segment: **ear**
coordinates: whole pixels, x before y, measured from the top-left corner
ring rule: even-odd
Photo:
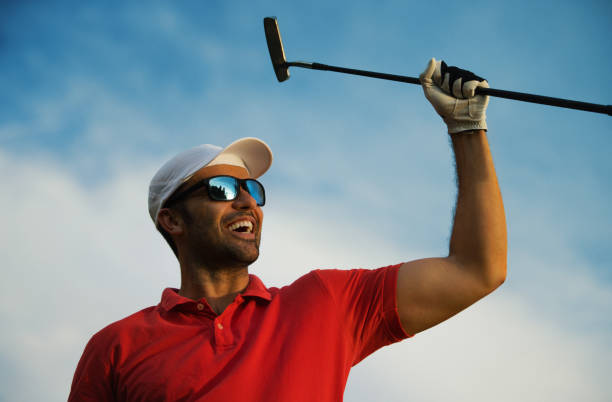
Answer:
[[[180,214],[176,211],[172,210],[168,208],[164,208],[159,211],[158,216],[158,224],[167,232],[172,235],[179,235],[184,233],[184,223]]]

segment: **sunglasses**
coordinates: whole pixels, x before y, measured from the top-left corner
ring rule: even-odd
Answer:
[[[205,187],[207,188],[208,195],[211,200],[220,201],[231,201],[236,199],[240,193],[241,188],[247,191],[254,199],[259,207],[265,205],[265,193],[263,185],[255,179],[240,179],[230,176],[215,176],[200,181],[183,192],[173,195],[163,204],[167,206],[180,200],[199,189]]]

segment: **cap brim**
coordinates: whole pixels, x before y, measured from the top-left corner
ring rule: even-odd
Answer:
[[[243,162],[251,177],[253,178],[257,178],[261,176],[268,170],[271,165],[273,158],[272,152],[269,146],[263,141],[257,138],[251,137],[246,137],[235,141],[222,150],[215,159],[222,157],[222,155],[232,155],[240,158]]]

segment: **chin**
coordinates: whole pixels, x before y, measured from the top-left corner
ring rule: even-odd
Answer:
[[[244,248],[230,250],[230,256],[234,261],[249,265],[253,263],[258,259],[259,255],[259,251],[258,247],[250,247],[246,249]]]
[[[253,263],[257,260],[259,256],[259,252],[256,253],[251,255],[246,256],[246,255],[241,258],[241,262],[245,263],[249,265]]]

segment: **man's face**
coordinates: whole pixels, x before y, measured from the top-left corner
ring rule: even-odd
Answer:
[[[188,196],[183,202],[184,210],[187,215],[183,221],[184,234],[182,238],[187,257],[197,264],[201,264],[210,268],[227,268],[251,264],[258,258],[261,235],[261,227],[263,219],[263,212],[251,195],[245,190],[241,188],[238,197],[231,201],[217,201],[209,199],[207,188],[201,188]],[[248,171],[241,167],[226,165],[216,165],[200,169],[186,184],[184,188],[188,188],[206,178],[221,175],[231,176],[242,179],[249,178]]]

